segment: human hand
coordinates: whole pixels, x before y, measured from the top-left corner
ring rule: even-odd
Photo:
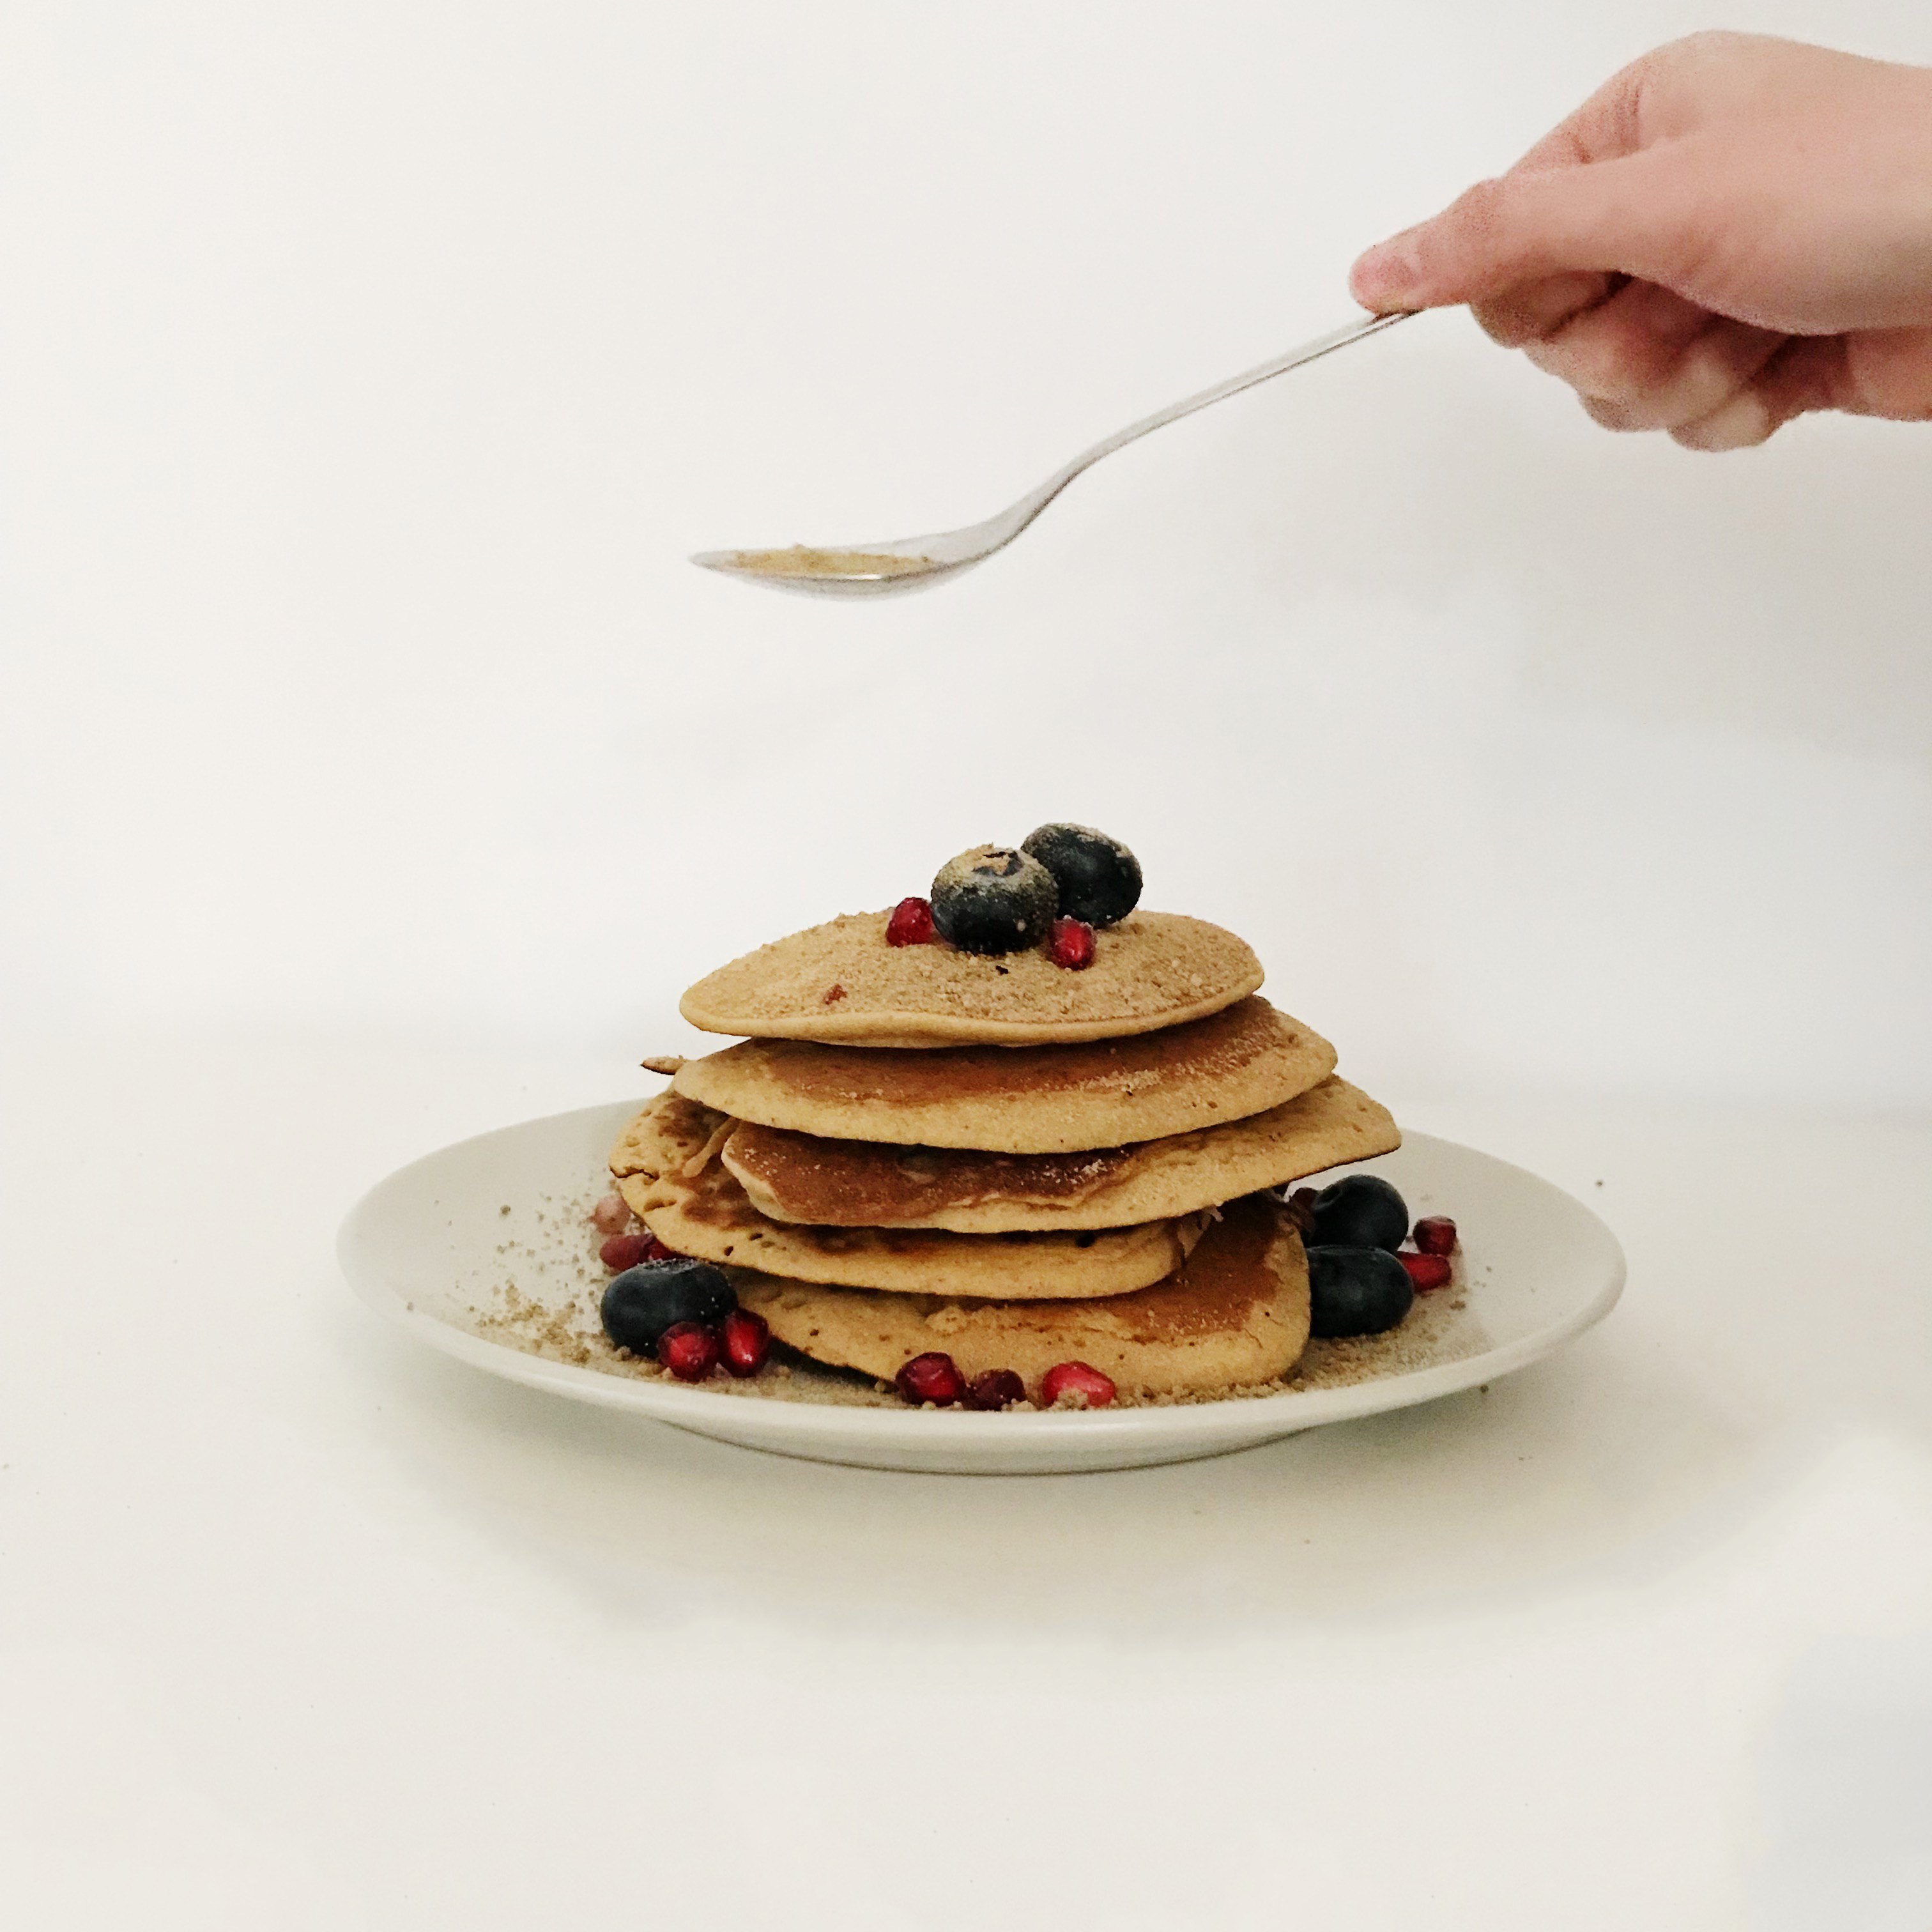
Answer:
[[[1499,179],[1480,183],[1435,218],[1367,251],[1350,277],[1356,298],[1377,311],[1467,303],[1490,335],[1574,386],[1594,420],[1613,430],[1663,429],[1691,449],[1724,450],[1760,443],[1796,415],[1822,409],[1904,420],[1932,420],[1932,70],[1892,64],[1769,38],[1711,32],[1664,46],[1625,68]]]

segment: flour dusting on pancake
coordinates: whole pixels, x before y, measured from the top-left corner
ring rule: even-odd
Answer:
[[[887,945],[887,912],[849,914],[768,944],[716,970],[687,990],[680,1004],[683,1018],[703,1030],[751,1036],[921,1048],[974,1043],[1021,1046],[1119,1037],[1178,1024],[1216,1012],[1258,989],[1264,975],[1247,944],[1220,927],[1180,915],[1140,911],[1099,933],[1091,965],[1076,973],[1055,965],[1037,947],[994,957],[937,945]]]

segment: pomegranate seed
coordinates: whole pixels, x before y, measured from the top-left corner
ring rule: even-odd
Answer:
[[[1414,1253],[1401,1252],[1395,1256],[1407,1271],[1415,1290],[1421,1293],[1432,1292],[1448,1285],[1451,1279],[1451,1263],[1446,1256],[1424,1252]]]
[[[1090,1408],[1106,1406],[1114,1400],[1117,1393],[1116,1385],[1110,1378],[1084,1363],[1076,1360],[1060,1364],[1048,1370],[1042,1382],[1042,1406],[1053,1407],[1063,1394],[1071,1393],[1083,1398],[1082,1406]]]
[[[889,920],[885,934],[886,944],[896,946],[933,944],[936,937],[930,902],[926,898],[910,896],[899,902]]]
[[[606,1238],[599,1248],[600,1259],[612,1272],[622,1272],[641,1263],[674,1258],[673,1252],[647,1229],[616,1235]]]
[[[600,1244],[599,1257],[603,1264],[614,1273],[622,1272],[644,1261],[653,1239],[647,1231],[611,1234]]]
[[[1286,1197],[1286,1205],[1288,1218],[1300,1234],[1305,1238],[1312,1232],[1315,1205],[1318,1191],[1311,1187],[1300,1187],[1295,1190]]]
[[[763,1316],[739,1308],[726,1316],[722,1329],[722,1362],[729,1374],[740,1379],[755,1375],[763,1366],[769,1354],[771,1338],[769,1324]]]
[[[1448,1216],[1437,1216],[1420,1218],[1414,1226],[1413,1238],[1417,1248],[1425,1255],[1447,1256],[1453,1253],[1457,1244],[1457,1232],[1455,1221]]]
[[[616,1234],[627,1228],[631,1219],[631,1211],[628,1204],[618,1193],[612,1192],[598,1199],[589,1216],[601,1234]]]
[[[1083,970],[1091,964],[1095,956],[1096,940],[1094,927],[1082,921],[1068,917],[1059,917],[1052,922],[1047,949],[1048,958],[1057,966],[1070,970]]]
[[[998,1411],[1025,1399],[1024,1385],[1017,1373],[1010,1370],[988,1370],[974,1377],[968,1388],[963,1400],[965,1408],[980,1411]]]
[[[966,1391],[965,1381],[950,1355],[938,1351],[918,1355],[905,1364],[895,1378],[896,1385],[904,1400],[916,1405],[930,1402],[943,1407],[958,1402]]]
[[[658,1361],[680,1379],[693,1382],[704,1379],[719,1360],[720,1344],[718,1332],[694,1322],[678,1322],[664,1331],[656,1346]]]

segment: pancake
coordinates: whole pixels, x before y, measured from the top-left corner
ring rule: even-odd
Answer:
[[[1017,1229],[1109,1228],[1175,1217],[1398,1147],[1401,1136],[1387,1111],[1358,1089],[1333,1076],[1281,1106],[1244,1120],[1118,1149],[1024,1156],[818,1138],[741,1123],[724,1142],[718,1156],[758,1212],[774,1221],[995,1233]]]
[[[995,958],[968,953],[940,944],[894,947],[884,943],[887,912],[849,914],[766,945],[710,974],[686,992],[679,1010],[694,1027],[720,1034],[920,1049],[971,1043],[1017,1046],[1110,1039],[1178,1025],[1216,1012],[1256,990],[1264,977],[1258,960],[1244,942],[1220,927],[1180,915],[1139,911],[1097,934],[1093,964],[1078,971],[1055,967],[1038,948]]]
[[[1043,1154],[1120,1147],[1263,1112],[1310,1089],[1334,1071],[1337,1056],[1328,1042],[1256,996],[1186,1024],[1118,1040],[1016,1050],[985,1046],[922,1051],[842,1047],[792,1041],[751,1040],[680,1066],[673,1083],[677,1093],[744,1120],[819,1136],[1018,1154]]]
[[[1080,1360],[1110,1376],[1124,1392],[1209,1395],[1282,1376],[1298,1360],[1309,1335],[1310,1310],[1306,1256],[1280,1204],[1270,1196],[1256,1196],[1229,1205],[1173,1278],[1136,1293],[1078,1303],[968,1303],[932,1294],[881,1294],[822,1287],[733,1270],[740,1304],[766,1318],[776,1337],[814,1359],[890,1379],[912,1357],[934,1349],[948,1352],[968,1378],[991,1368],[1016,1371],[1036,1399],[1045,1371],[1066,1360]]]
[[[669,1093],[649,1103],[621,1136],[609,1162],[622,1197],[652,1232],[678,1253],[813,1282],[955,1296],[1053,1299],[1105,1298],[1142,1288],[1163,1279],[1181,1264],[1200,1234],[1205,1216],[1101,1231],[975,1234],[931,1230],[788,1226],[761,1216],[716,1154],[735,1123]]]

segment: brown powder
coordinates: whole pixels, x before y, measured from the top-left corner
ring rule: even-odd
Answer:
[[[1492,1345],[1479,1320],[1471,1310],[1460,1252],[1455,1257],[1451,1286],[1417,1298],[1408,1316],[1396,1328],[1380,1335],[1330,1339],[1312,1338],[1287,1385],[1294,1389],[1341,1388],[1416,1372],[1482,1353]]]
[[[735,552],[730,560],[733,568],[772,577],[887,578],[916,573],[931,567],[933,560],[923,556],[908,557],[888,553],[821,549],[800,544],[783,548]]]
[[[482,1306],[471,1306],[470,1325],[478,1335],[534,1355],[611,1375],[653,1382],[673,1380],[658,1365],[616,1348],[602,1329],[598,1308],[608,1274],[595,1256],[597,1237],[586,1218],[601,1186],[537,1210],[535,1239],[506,1240],[496,1250],[506,1275]],[[1463,1252],[1456,1252],[1451,1286],[1418,1300],[1399,1328],[1383,1335],[1310,1342],[1298,1365],[1286,1378],[1181,1395],[1121,1388],[1114,1406],[1124,1408],[1187,1406],[1221,1400],[1250,1400],[1298,1390],[1347,1387],[1422,1370],[1483,1353],[1491,1342],[1470,1304],[1472,1292]],[[892,1409],[905,1406],[890,1386],[855,1372],[830,1367],[779,1347],[759,1376],[740,1382],[718,1370],[701,1386],[706,1392],[749,1398]],[[1028,1403],[1007,1412],[1035,1412]]]
[[[1234,935],[1206,922],[1169,914],[1139,911],[1098,934],[1094,963],[1078,973],[1058,968],[1037,948],[993,958],[937,945],[896,946],[884,943],[888,912],[848,914],[770,944],[710,974],[684,994],[680,1010],[690,1023],[713,1033],[928,1048],[980,1039],[1000,1044],[1050,1043],[1132,1034],[1183,1023],[1222,1010],[1259,987],[1262,970],[1251,949]],[[840,987],[842,996],[828,1007],[827,988]]]

